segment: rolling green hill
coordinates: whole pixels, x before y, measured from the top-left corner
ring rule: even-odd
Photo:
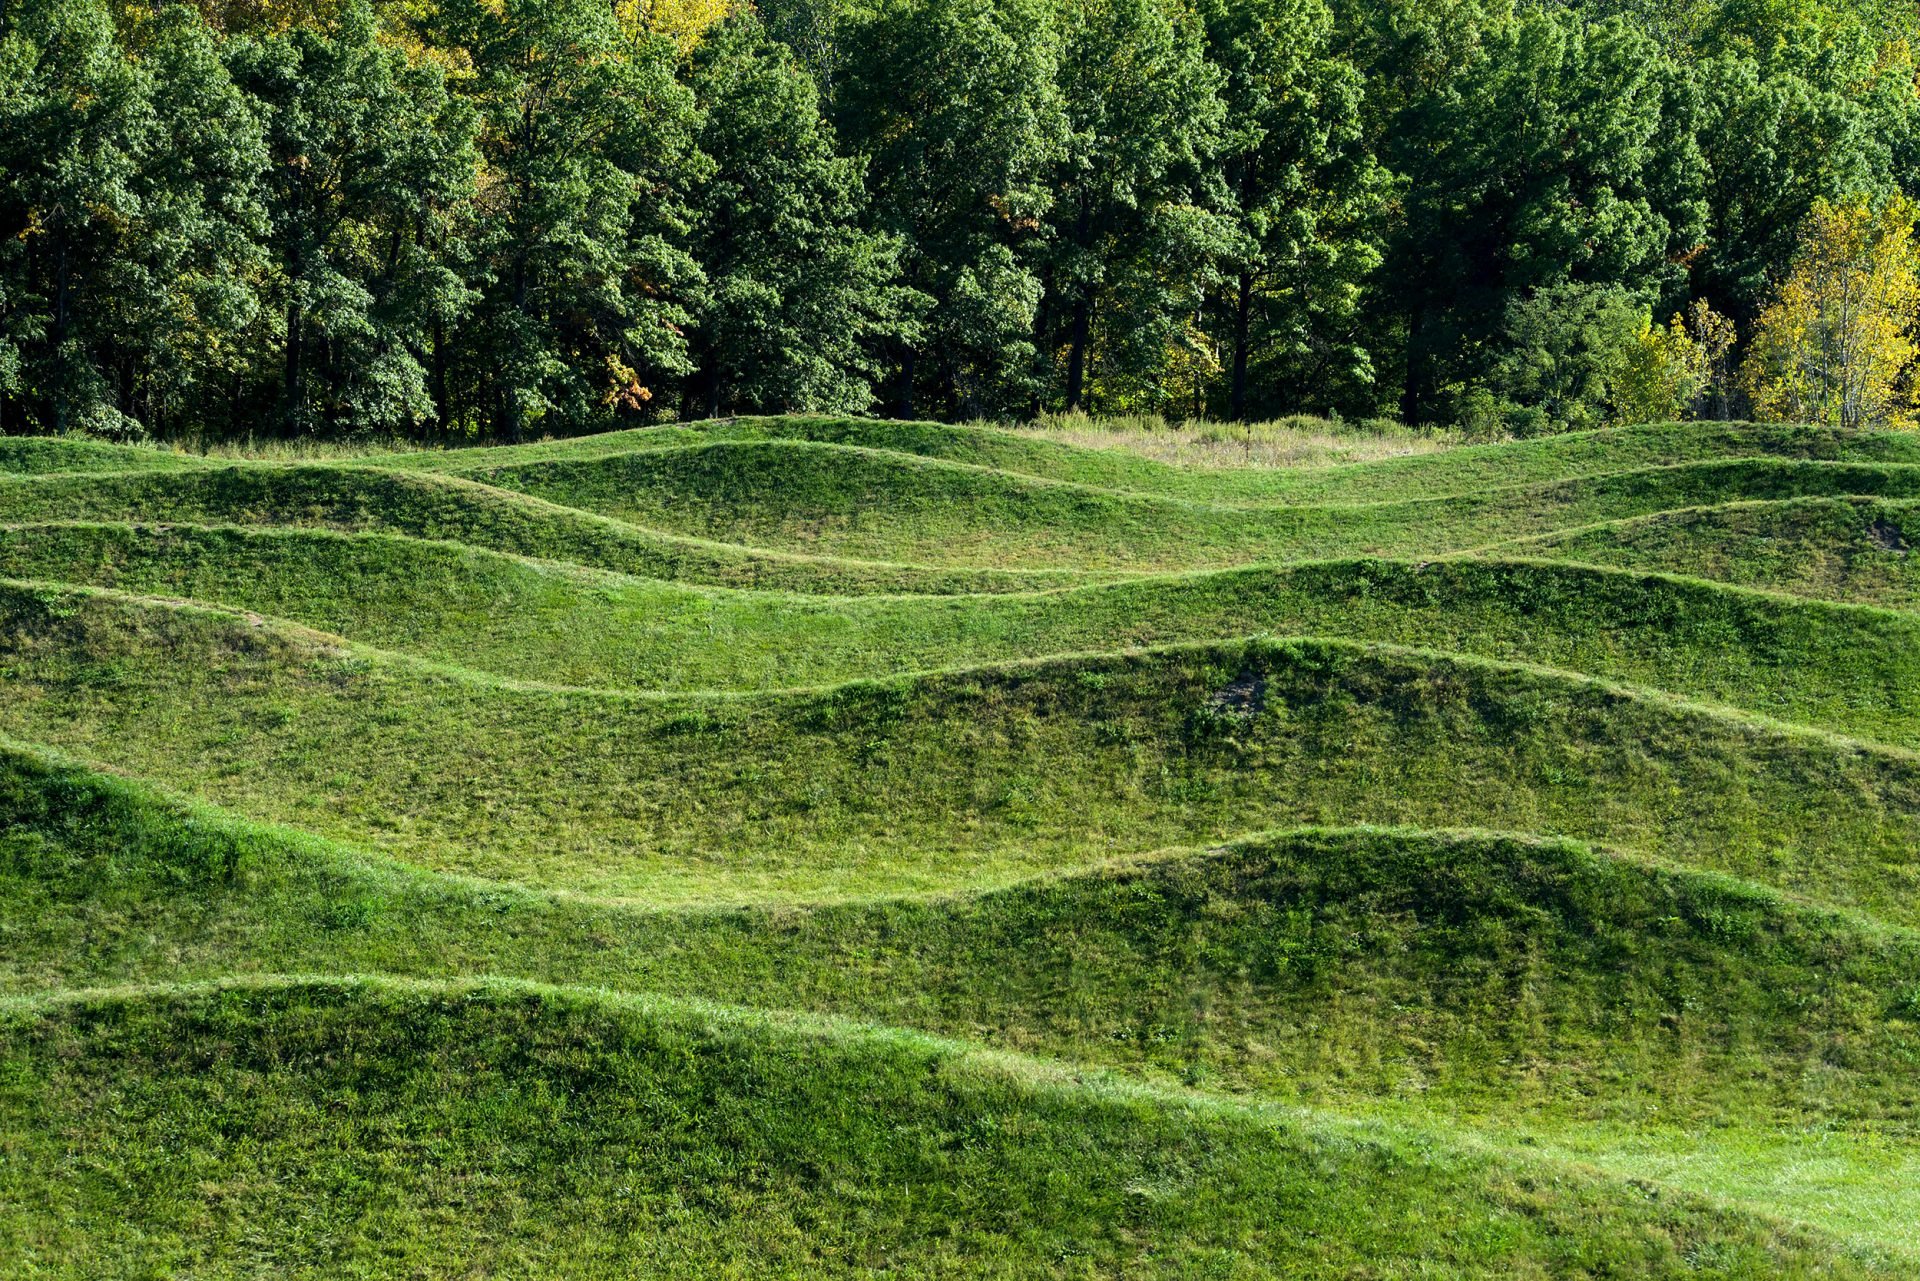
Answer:
[[[0,442],[0,1274],[33,1277],[211,1276],[1898,1277],[1920,1268],[1920,600],[1907,565],[1920,453],[1909,437],[1711,425],[1653,426],[1319,468],[1198,470],[996,430],[801,418],[700,424],[495,449],[303,459],[211,458],[61,440]]]

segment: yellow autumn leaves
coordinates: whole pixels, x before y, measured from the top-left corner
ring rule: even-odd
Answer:
[[[663,35],[673,40],[684,54],[696,46],[708,29],[744,5],[744,0],[616,0],[614,9],[623,26],[633,31],[643,31]]]
[[[1736,378],[1731,368],[1738,329],[1701,300],[1663,327],[1644,320],[1615,377],[1616,414],[1619,421],[1653,421],[1699,412],[1714,418],[1726,417],[1743,392],[1753,419],[1853,427],[1917,427],[1914,378],[1920,373],[1920,252],[1914,240],[1916,206],[1902,195],[1883,200],[1857,196],[1837,201],[1817,200],[1802,230],[1792,266],[1757,319]]]
[[[1757,321],[1743,369],[1743,381],[1756,418],[1845,426],[1915,426],[1912,381],[1917,353],[1914,330],[1920,319],[1920,259],[1914,243],[1915,206],[1903,196],[1877,203],[1863,196],[1835,202],[1818,201],[1806,223],[1791,271]]]
[[[1703,299],[1695,301],[1685,314],[1675,314],[1664,329],[1643,317],[1637,338],[1629,344],[1615,379],[1615,409],[1619,422],[1665,421],[1686,417],[1697,409],[1713,418],[1725,418],[1729,406],[1729,359],[1738,335],[1733,321],[1715,311]]]
[[[612,0],[611,8],[625,30],[663,35],[673,40],[683,53],[690,51],[710,27],[746,4],[746,0]],[[304,23],[321,24],[338,18],[342,6],[339,0],[195,0],[197,9],[216,30],[238,32],[274,32]],[[373,7],[382,19],[386,37],[418,56],[431,56],[407,36],[407,19],[424,19],[434,6],[421,0],[384,0]],[[127,18],[141,16],[142,4],[129,0],[121,6]]]

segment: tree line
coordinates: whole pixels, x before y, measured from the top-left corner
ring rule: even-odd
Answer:
[[[373,434],[463,440],[569,433],[668,418],[787,410],[1002,419],[1054,408],[1240,419],[1310,411],[1525,434],[1641,418],[1748,415],[1899,422],[1912,395],[1913,205],[1920,179],[1915,10],[1889,0],[833,0],[201,0],[0,0],[0,430],[204,438]]]

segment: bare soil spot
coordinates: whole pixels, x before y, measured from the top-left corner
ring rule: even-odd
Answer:
[[[1267,686],[1264,679],[1250,673],[1245,673],[1210,696],[1210,707],[1217,713],[1250,719],[1259,713],[1264,706]]]
[[[1911,549],[1900,527],[1883,517],[1877,517],[1867,525],[1867,535],[1878,549],[1905,554]]]

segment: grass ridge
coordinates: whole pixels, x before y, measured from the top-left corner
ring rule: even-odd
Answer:
[[[1017,431],[817,418],[688,424],[486,450],[249,459],[0,440],[0,1269],[49,1276],[445,1275],[448,1261],[504,1275],[1258,1276],[1896,1276],[1920,1259],[1920,860],[1920,573],[1902,560],[1920,493],[1920,447],[1906,437],[1750,426],[1661,424],[1286,469],[1194,466]]]

